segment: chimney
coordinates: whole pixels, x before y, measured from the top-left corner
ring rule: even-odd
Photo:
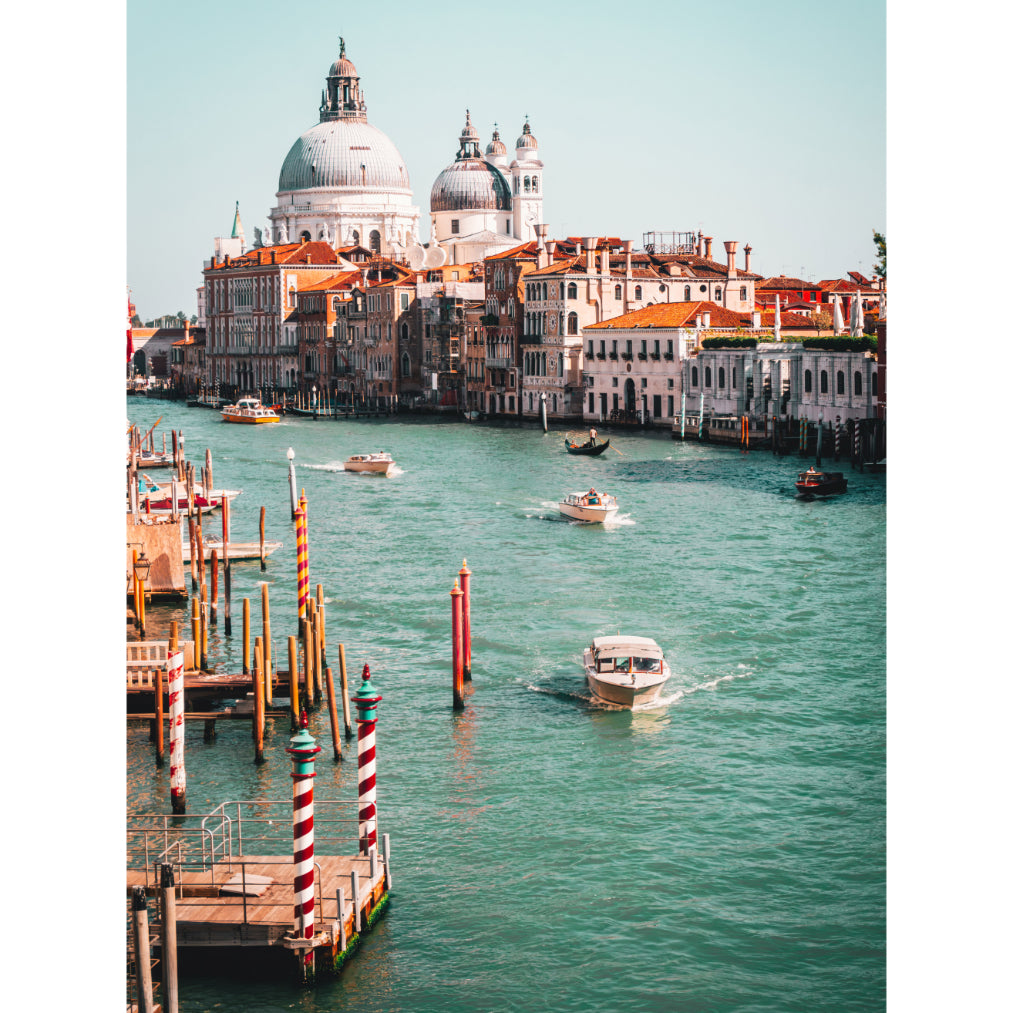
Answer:
[[[632,258],[633,240],[625,240],[623,243],[624,258],[625,262],[624,266],[625,276],[628,278],[632,278]]]
[[[709,329],[711,325],[710,321],[711,317],[710,311],[708,311],[703,314],[703,325],[705,329]]]
[[[548,261],[550,264],[554,262],[554,254],[556,245],[556,241],[546,241],[546,250],[548,257]]]
[[[534,226],[537,239],[536,252],[537,250],[537,257],[536,261],[538,270],[548,266],[550,259],[545,243],[545,237],[548,230],[548,226],[544,224],[538,224]]]
[[[711,246],[713,237],[702,237],[705,245],[705,250],[704,257],[709,260],[711,259]]]
[[[271,263],[272,265],[276,263],[276,251],[272,249],[271,252]]]
[[[694,321],[694,325],[696,329],[700,329],[702,322],[702,317],[700,313],[696,313]]]
[[[597,244],[597,239],[593,237],[583,237],[582,241],[586,252],[586,273],[591,274],[595,273],[595,248]]]
[[[761,312],[758,310],[754,310],[752,314],[752,328],[755,330],[760,330],[761,326]]]
[[[751,254],[752,250],[751,246],[747,244],[744,249],[745,255],[744,271],[750,274],[751,266]]]
[[[582,251],[582,245],[580,240],[575,241],[575,253],[574,255],[579,257]]]
[[[703,256],[703,235],[701,230],[697,235],[696,252],[696,256]]]
[[[737,277],[737,272],[735,264],[735,258],[737,247],[737,241],[725,241],[724,246],[726,251],[728,267],[727,272],[727,276],[729,280]]]

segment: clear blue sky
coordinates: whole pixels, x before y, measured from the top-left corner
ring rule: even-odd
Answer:
[[[545,166],[544,213],[551,235],[611,234],[641,242],[645,230],[702,230],[719,244],[734,238],[753,247],[753,268],[761,273],[835,277],[860,266],[870,274],[875,254],[871,232],[885,229],[886,14],[883,0],[860,0],[845,7],[792,0],[706,4],[684,0],[647,0],[627,7],[613,2],[476,4],[451,0],[431,8],[417,3],[347,4],[309,0],[288,8],[265,2],[133,2],[127,3],[127,280],[142,318],[195,309],[202,262],[211,255],[213,236],[228,234],[237,199],[249,243],[275,201],[280,166],[294,140],[317,121],[320,92],[342,35],[361,76],[370,121],[393,139],[406,161],[426,240],[429,191],[436,176],[453,159],[468,107],[485,146],[496,121],[510,152],[528,113]]]

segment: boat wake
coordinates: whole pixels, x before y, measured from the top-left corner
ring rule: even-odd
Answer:
[[[334,461],[324,464],[299,464],[298,468],[304,468],[308,470],[316,470],[328,472],[339,472],[345,470],[342,462]]]

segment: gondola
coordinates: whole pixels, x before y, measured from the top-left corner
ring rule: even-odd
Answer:
[[[564,443],[568,453],[575,454],[597,456],[604,452],[609,446],[610,439],[606,439],[604,442],[592,444],[588,441],[582,444],[578,444],[570,441],[569,437],[564,437]]]

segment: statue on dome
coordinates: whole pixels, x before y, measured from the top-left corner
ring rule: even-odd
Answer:
[[[278,240],[280,244],[286,244],[289,242],[286,222],[283,220],[279,223]]]

